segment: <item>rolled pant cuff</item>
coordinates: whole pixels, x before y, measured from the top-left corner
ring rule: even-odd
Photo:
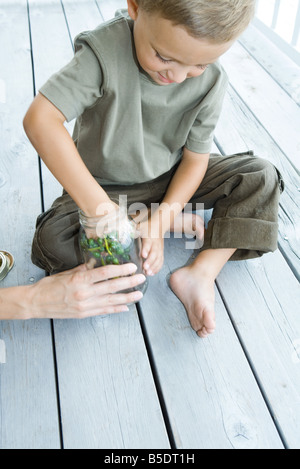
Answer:
[[[264,220],[237,218],[217,218],[210,221],[206,230],[204,244],[202,249],[207,249],[236,248],[237,250],[230,260],[241,260],[259,257],[268,252],[272,252],[277,249],[278,231],[278,223]]]

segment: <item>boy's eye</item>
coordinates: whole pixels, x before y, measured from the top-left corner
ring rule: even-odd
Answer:
[[[171,61],[172,60],[164,59],[156,50],[156,56],[161,62],[166,63],[170,63]]]
[[[166,59],[161,56],[157,51],[156,51],[155,50],[156,56],[159,60],[165,64],[170,63],[173,61],[170,59]],[[203,71],[209,66],[207,65],[197,65],[197,68]]]
[[[201,70],[205,70],[208,66],[209,65],[198,65],[197,68],[199,68]]]

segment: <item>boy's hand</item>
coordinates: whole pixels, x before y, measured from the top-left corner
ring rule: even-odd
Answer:
[[[163,265],[164,259],[164,237],[160,234],[157,226],[149,220],[140,223],[138,229],[140,233],[142,240],[141,257],[145,260],[143,267],[145,274],[149,276],[152,276],[158,273],[161,269]]]
[[[92,218],[99,218],[99,219],[119,210],[119,206],[115,203],[113,201],[109,200],[109,201],[99,204],[97,208],[96,214],[90,215],[88,215]],[[99,237],[99,233],[97,233],[97,226],[96,224],[94,228],[93,228],[86,226],[85,228],[85,232],[86,236],[89,240],[91,238],[95,239]],[[83,214],[84,216],[87,214]]]
[[[161,269],[163,265],[164,259],[164,239],[162,238],[155,239],[147,238],[142,238],[142,258],[145,259],[143,266],[144,271],[147,276],[152,276],[158,273]]]

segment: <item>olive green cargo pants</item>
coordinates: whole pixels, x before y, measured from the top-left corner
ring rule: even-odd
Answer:
[[[240,260],[258,257],[265,253],[275,251],[277,247],[278,227],[278,207],[280,194],[284,188],[284,184],[280,174],[274,166],[266,160],[253,156],[253,152],[248,152],[234,155],[226,156],[211,154],[207,172],[198,190],[194,195],[190,202],[195,209],[197,203],[204,204],[205,209],[213,209],[212,218],[208,224],[202,249],[235,248],[237,249],[231,260]],[[32,248],[32,259],[33,263],[51,273],[62,271],[75,267],[82,262],[78,241],[79,223],[78,208],[68,194],[64,194],[56,200],[50,209],[38,217]],[[161,202],[176,168],[152,181],[130,186],[111,185],[103,187],[113,200],[118,201],[120,196],[127,196],[127,206],[139,202],[150,208],[151,204]]]

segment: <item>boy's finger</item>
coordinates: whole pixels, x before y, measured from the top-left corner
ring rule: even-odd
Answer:
[[[163,260],[164,260],[163,256],[159,254],[155,251],[151,251],[146,261],[143,266],[147,274],[147,275],[151,276],[157,273],[161,268],[163,264]]]
[[[152,274],[153,275],[157,274],[161,269],[163,264],[163,259],[164,258],[160,257],[155,260],[155,261],[150,267]]]
[[[148,240],[147,239],[143,239],[142,242],[142,246],[141,255],[143,259],[147,259],[148,258],[151,247],[151,242]]]

